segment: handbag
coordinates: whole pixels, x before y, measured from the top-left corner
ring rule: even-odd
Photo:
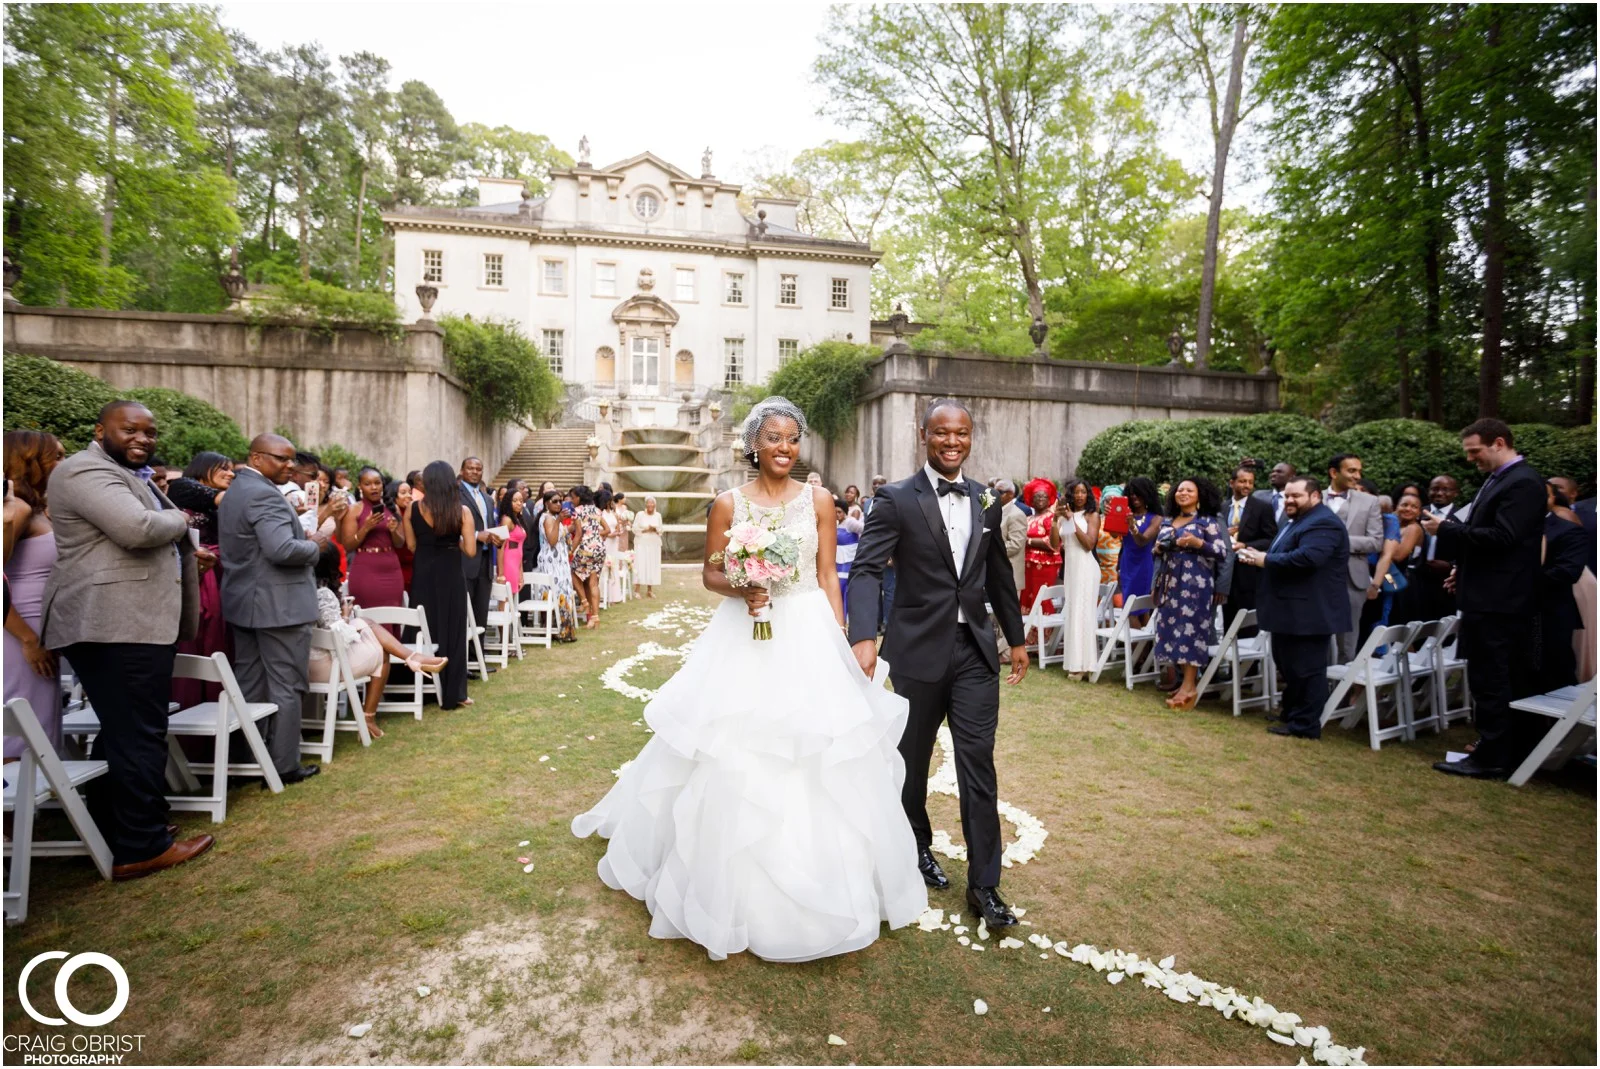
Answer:
[[[1392,569],[1385,574],[1380,586],[1383,592],[1392,594],[1404,591],[1409,584],[1404,574]]]

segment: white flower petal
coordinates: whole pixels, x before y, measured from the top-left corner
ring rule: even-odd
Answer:
[[[1119,971],[1116,971],[1106,974],[1106,979],[1108,983],[1114,985],[1120,983],[1124,978],[1125,974]]]
[[[963,946],[969,946],[971,942],[970,938],[964,935],[960,935],[957,940],[958,943]]]
[[[1022,948],[1025,944],[1020,940],[1010,937],[1005,937],[1000,940],[998,944],[999,948],[1006,949],[1017,949]]]
[[[367,1034],[371,1030],[373,1026],[372,1022],[363,1022],[350,1028],[347,1034],[352,1038],[361,1038]]]
[[[1175,963],[1175,956],[1169,956],[1160,960],[1159,967],[1163,969],[1171,969]]]
[[[1275,1031],[1268,1030],[1267,1034],[1270,1039],[1279,1044],[1292,1047],[1296,1045],[1292,1037],[1285,1036]]]
[[[987,1003],[982,999],[974,999],[973,1011],[977,1016],[987,1015],[989,1007]]]
[[[417,995],[420,997],[428,997],[431,993],[431,988],[426,985],[419,985],[416,989]]]
[[[842,1046],[846,1045],[846,1041],[837,1035],[835,1034],[829,1034],[827,1038],[827,1043],[832,1046]]]
[[[547,762],[551,759],[548,754],[544,754],[546,755],[542,755],[537,759],[541,763]]]
[[[531,874],[534,870],[534,865],[530,863],[531,864],[524,865],[522,871],[526,874]]]

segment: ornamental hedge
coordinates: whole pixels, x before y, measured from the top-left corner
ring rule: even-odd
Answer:
[[[248,444],[236,423],[208,403],[175,390],[153,387],[119,390],[89,374],[48,358],[24,355],[7,355],[4,359],[4,429],[39,429],[56,435],[70,453],[84,448],[91,440],[100,409],[111,400],[126,398],[143,402],[154,414],[160,434],[157,455],[170,466],[183,467],[199,451],[212,450],[237,459],[243,456]]]
[[[535,345],[511,322],[496,320],[475,320],[467,316],[441,316],[438,322],[444,333],[444,352],[450,370],[467,389],[469,411],[477,418],[492,422],[545,423],[559,414],[564,393],[563,383],[551,370]]]
[[[1339,452],[1361,456],[1365,474],[1385,493],[1404,480],[1425,481],[1438,474],[1454,475],[1468,493],[1475,491],[1483,476],[1465,461],[1458,433],[1428,422],[1396,419],[1367,422],[1337,433],[1308,418],[1279,412],[1254,416],[1167,421],[1130,421],[1102,432],[1085,445],[1076,473],[1097,485],[1123,482],[1137,475],[1149,476],[1160,485],[1193,474],[1224,481],[1244,458],[1256,459],[1264,471],[1282,460],[1325,480],[1328,461]],[[1561,428],[1543,424],[1513,425],[1516,446],[1541,473],[1570,475],[1592,493],[1596,475],[1596,426]]]
[[[876,346],[824,340],[789,360],[773,374],[761,396],[780,395],[794,403],[805,415],[810,431],[831,443],[856,426],[856,412],[860,388],[868,373],[868,365],[883,354]]]

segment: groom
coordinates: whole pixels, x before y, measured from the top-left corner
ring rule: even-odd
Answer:
[[[973,421],[967,406],[954,399],[937,399],[925,411],[920,435],[928,457],[924,468],[906,480],[878,488],[859,543],[848,586],[849,635],[858,664],[870,678],[876,666],[880,584],[888,560],[894,559],[897,578],[894,606],[882,646],[895,692],[910,701],[909,719],[899,747],[907,770],[901,799],[918,844],[918,866],[928,886],[946,890],[950,883],[931,853],[932,831],[926,805],[928,771],[937,730],[948,716],[954,743],[963,833],[968,849],[968,902],[993,929],[1018,923],[999,895],[1001,846],[993,752],[998,713],[1000,665],[985,600],[993,606],[1011,650],[1009,684],[1019,683],[1029,667],[1019,600],[1001,533],[1001,505],[981,484],[964,478],[960,471],[972,448]]]

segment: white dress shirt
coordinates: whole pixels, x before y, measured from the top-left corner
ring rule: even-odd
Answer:
[[[937,495],[939,484],[945,481],[963,483],[963,476],[958,472],[954,479],[947,480],[929,465],[925,463],[924,472],[936,494],[936,499],[944,520],[944,526],[958,579],[962,574],[966,552],[972,535],[969,497],[955,494]],[[965,623],[964,611],[958,607],[958,623]]]
[[[1248,497],[1243,498],[1235,497],[1230,500],[1228,527],[1238,527],[1242,521],[1242,514]]]

